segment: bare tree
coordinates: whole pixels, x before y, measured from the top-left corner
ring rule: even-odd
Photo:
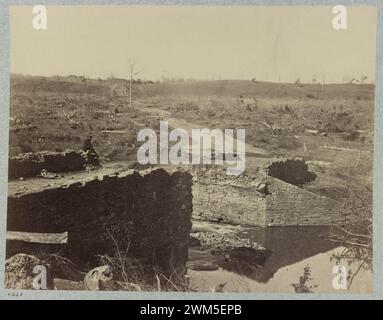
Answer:
[[[134,77],[138,75],[141,72],[134,69],[136,69],[136,65],[135,61],[131,61],[130,59],[129,64],[130,73],[129,86],[129,106],[132,107],[132,87],[134,79]]]
[[[372,269],[373,245],[372,199],[372,191],[369,187],[351,184],[347,186],[348,192],[348,196],[341,211],[344,218],[344,222],[338,225],[333,226],[330,237],[330,240],[338,243],[345,248],[341,253],[333,254],[332,258],[339,262],[344,261],[349,264],[357,262],[359,265],[356,271],[348,275],[348,288],[350,288],[353,280],[361,269]]]
[[[372,248],[372,192],[368,186],[348,184],[347,187],[347,191],[348,195],[343,207],[340,211],[344,219],[344,223],[340,225],[334,226],[336,231],[333,235],[333,240],[341,242],[345,245],[360,247],[370,249]]]

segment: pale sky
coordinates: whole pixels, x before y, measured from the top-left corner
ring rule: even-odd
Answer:
[[[311,81],[315,74],[318,81],[339,82],[347,78],[359,77],[363,74],[369,78],[368,82],[375,79],[376,36],[377,14],[376,7],[360,6],[347,6],[348,30],[334,30],[332,26],[333,15],[331,6],[47,6],[47,30],[35,30],[32,26],[32,6],[12,6],[11,11],[11,72],[36,75],[85,75],[92,78],[113,76],[126,78],[129,72],[128,63],[129,59],[136,62],[141,78],[157,80],[163,76],[202,79],[252,79],[289,82],[299,77],[304,81]]]

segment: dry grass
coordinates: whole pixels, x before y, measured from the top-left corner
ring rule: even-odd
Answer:
[[[374,85],[336,85],[276,84],[240,81],[216,81],[210,82],[167,84],[160,85],[166,88],[166,94],[157,90],[156,94],[140,97],[141,100],[158,108],[166,109],[173,116],[213,128],[237,128],[241,127],[246,129],[246,142],[266,150],[270,155],[278,157],[301,157],[314,163],[309,168],[318,175],[317,179],[305,187],[313,192],[339,200],[347,197],[346,185],[350,183],[359,184],[366,181],[371,184],[373,151],[373,121]],[[332,147],[345,149],[343,151],[332,149]],[[309,130],[318,131],[313,135]]]
[[[21,152],[40,151],[46,150],[55,151],[62,151],[66,149],[80,149],[87,136],[92,134],[94,142],[94,146],[104,161],[119,159],[124,159],[131,154],[135,154],[137,131],[147,125],[155,128],[159,125],[146,117],[138,108],[128,108],[126,97],[116,95],[111,86],[99,81],[87,82],[74,82],[67,79],[47,79],[40,77],[11,77],[10,142],[10,155],[15,155]],[[113,133],[116,129],[119,133]]]
[[[277,84],[247,81],[202,81],[192,82],[135,84],[135,108],[129,108],[125,81],[116,79],[83,81],[78,79],[13,76],[11,80],[11,115],[10,154],[14,155],[23,152],[48,150],[55,151],[80,148],[88,133],[94,136],[94,146],[100,155],[101,162],[117,160],[135,160],[137,131],[145,126],[158,130],[159,120],[140,111],[141,105],[150,105],[168,111],[173,116],[212,128],[246,128],[246,142],[264,149],[272,156],[291,157],[301,157],[315,162],[331,163],[331,167],[316,165],[312,168],[321,177],[307,188],[331,197],[334,189],[344,189],[345,182],[357,182],[362,176],[372,176],[373,99],[374,95],[374,85],[363,85]],[[322,146],[336,147],[361,150],[361,166],[354,170],[347,169],[357,160],[352,152],[341,152],[322,148]],[[312,135],[308,130],[324,131],[328,136]]]
[[[349,265],[358,261],[358,268],[352,273],[349,269],[348,280],[348,288],[350,288],[354,279],[361,270],[372,270],[373,266],[373,223],[372,200],[372,190],[367,186],[347,185],[348,194],[342,212],[346,218],[343,224],[333,226],[330,240],[335,242],[344,247],[343,251],[338,254],[334,254],[331,258],[339,263],[344,262]]]
[[[109,255],[106,254],[98,256],[100,265],[108,265],[112,267],[115,278],[121,290],[138,291],[175,291],[180,292],[191,291],[186,274],[186,270],[182,271],[174,269],[171,273],[166,275],[158,267],[150,267],[138,259],[133,258],[129,256],[130,243],[125,241],[119,242],[113,234],[108,230],[106,231],[110,239],[113,243],[115,250],[115,255]],[[122,242],[126,243],[124,248]]]

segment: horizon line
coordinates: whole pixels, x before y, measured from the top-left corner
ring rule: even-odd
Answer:
[[[298,85],[302,84],[309,85],[337,85],[335,84],[343,85],[347,84],[358,85],[375,85],[375,80],[371,80],[367,82],[360,82],[360,79],[355,78],[351,79],[356,81],[353,81],[350,80],[342,82],[330,82],[332,81],[324,82],[319,81],[315,82],[306,82],[301,80],[297,82],[272,81],[253,78],[254,79],[234,78],[211,79],[201,78],[196,78],[190,77],[186,78],[178,77],[163,77],[163,79],[151,80],[153,79],[139,78],[138,77],[132,80],[137,81],[150,82],[162,84],[171,83],[203,82],[235,81],[246,81],[256,83],[284,84],[291,84]],[[15,76],[31,77],[42,78],[71,78],[75,77],[80,79],[83,78],[87,80],[102,81],[109,81],[113,80],[124,81],[130,82],[130,78],[115,77],[111,75],[110,77],[90,77],[86,75],[80,74],[65,74],[67,75],[59,74],[46,75],[38,74],[16,73],[9,72],[10,77]],[[165,78],[168,81],[164,81]],[[300,79],[299,77],[296,79]]]

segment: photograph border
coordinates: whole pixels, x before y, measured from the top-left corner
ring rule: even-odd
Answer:
[[[64,299],[140,300],[144,299],[151,300],[163,299],[172,300],[182,300],[186,299],[199,300],[206,299],[229,300],[235,299],[244,300],[291,299],[297,300],[316,299],[348,299],[383,299],[383,252],[382,248],[383,238],[383,196],[383,137],[383,68],[382,64],[383,52],[383,4],[381,0],[344,0],[340,1],[318,0],[263,0],[232,0],[228,1],[212,0],[182,0],[177,1],[161,0],[156,1],[152,0],[64,0],[2,0],[0,4],[0,123],[1,130],[0,141],[0,270],[0,299],[25,299],[29,300]],[[9,8],[13,5],[134,5],[288,5],[292,6],[305,5],[342,5],[349,6],[354,5],[375,6],[378,10],[376,47],[375,99],[374,106],[374,132],[373,211],[373,292],[368,294],[359,294],[345,293],[335,294],[331,293],[325,294],[312,293],[308,294],[268,293],[215,293],[203,292],[199,293],[181,292],[138,292],[116,291],[76,291],[54,290],[17,290],[4,288],[4,272],[5,256],[7,207],[8,173],[9,116],[10,102],[10,41]],[[21,295],[11,294],[17,292]]]

